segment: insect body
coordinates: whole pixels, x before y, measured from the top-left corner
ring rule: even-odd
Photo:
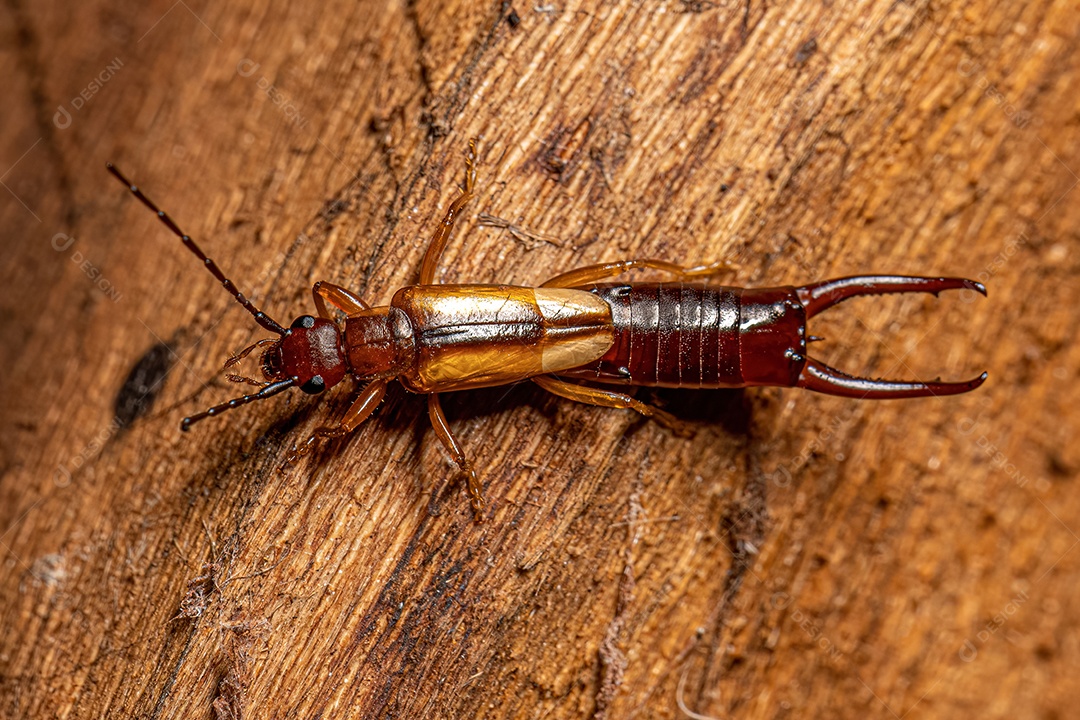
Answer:
[[[467,477],[470,502],[479,519],[484,499],[474,470],[448,425],[437,395],[442,392],[507,384],[529,379],[556,395],[590,404],[633,409],[678,431],[684,429],[675,417],[616,389],[586,384],[713,388],[785,386],[856,398],[904,398],[959,394],[973,390],[985,381],[986,373],[966,382],[899,382],[852,377],[807,356],[807,319],[845,299],[862,295],[970,289],[986,294],[980,282],[947,277],[857,276],[794,287],[747,289],[704,284],[699,279],[715,273],[718,265],[686,268],[661,260],[630,260],[580,268],[559,275],[536,287],[434,284],[435,270],[458,213],[473,196],[475,147],[470,144],[465,187],[433,235],[422,265],[419,284],[398,290],[387,306],[372,307],[344,288],[321,281],[312,287],[318,317],[303,314],[286,329],[256,308],[176,224],[111,164],[107,168],[179,238],[262,327],[279,337],[256,342],[225,362],[228,369],[261,346],[264,382],[229,374],[229,380],[259,385],[259,390],[184,419],[181,427],[294,387],[318,395],[350,375],[364,387],[339,423],[319,428],[287,458],[286,465],[305,455],[320,438],[342,437],[356,429],[380,405],[389,381],[396,380],[413,392],[427,394],[430,420],[439,439]],[[674,283],[603,283],[637,267],[671,274]],[[335,322],[330,306],[346,314],[342,327]]]

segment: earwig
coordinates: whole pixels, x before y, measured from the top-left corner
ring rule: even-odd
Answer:
[[[871,295],[967,289],[986,294],[983,284],[962,278],[876,275],[846,277],[802,286],[749,289],[708,284],[699,279],[716,274],[720,264],[686,268],[663,260],[638,259],[587,266],[557,275],[536,287],[435,283],[436,269],[458,215],[473,196],[476,173],[474,140],[467,156],[465,185],[433,234],[422,263],[418,284],[399,288],[388,305],[373,307],[343,287],[318,281],[312,289],[317,316],[301,315],[286,329],[255,306],[179,226],[110,163],[107,169],[178,238],[261,326],[278,337],[258,341],[226,361],[226,370],[260,347],[263,382],[231,374],[229,380],[260,385],[259,390],[182,419],[182,431],[204,419],[297,387],[306,394],[320,394],[350,375],[363,387],[340,423],[321,427],[291,452],[282,468],[304,457],[320,439],[342,437],[354,431],[376,410],[392,380],[428,397],[428,413],[437,437],[467,478],[467,491],[478,522],[485,502],[475,471],[449,426],[438,398],[444,392],[509,384],[528,379],[557,396],[593,405],[632,409],[677,431],[686,429],[673,415],[622,392],[594,384],[695,388],[796,387],[851,398],[880,399],[956,395],[974,390],[988,378],[986,373],[964,382],[889,381],[851,376],[807,356],[807,320],[848,298]],[[673,282],[603,283],[633,269],[652,269],[672,276]],[[342,326],[336,323],[330,307],[346,314]]]

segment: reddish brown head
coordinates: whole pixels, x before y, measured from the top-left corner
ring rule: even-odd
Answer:
[[[227,368],[244,357],[253,349],[264,344],[270,345],[262,354],[262,371],[267,381],[259,392],[234,399],[182,420],[181,429],[186,431],[193,423],[256,400],[261,400],[293,387],[297,387],[307,394],[318,394],[340,382],[348,371],[340,330],[332,321],[307,315],[297,317],[288,329],[281,328],[279,341],[263,340],[246,349],[226,363]],[[237,376],[229,376],[232,381],[245,380]]]
[[[317,394],[341,381],[347,372],[345,356],[340,333],[336,325],[330,320],[305,315],[295,319],[280,341],[274,343],[262,355],[263,372],[267,380],[274,382],[291,379],[294,385],[309,394]]]
[[[307,394],[317,394],[341,381],[348,369],[340,331],[332,321],[305,315],[297,318],[287,330],[254,305],[184,231],[163,211],[111,164],[107,164],[108,170],[141,202],[156,214],[158,218],[204,266],[254,319],[263,328],[278,335],[280,340],[263,339],[228,360],[226,368],[241,360],[257,347],[269,345],[262,355],[262,368],[267,381],[258,392],[237,398],[182,420],[181,429],[186,430],[195,422],[256,400],[264,399],[292,387],[298,387]],[[259,385],[257,381],[230,375],[233,381],[247,381]]]

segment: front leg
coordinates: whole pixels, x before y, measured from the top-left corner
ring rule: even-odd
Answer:
[[[364,310],[369,309],[369,305],[360,298],[345,288],[325,281],[319,281],[312,287],[313,297],[318,313],[321,318],[333,320],[332,314],[329,309],[328,303],[348,315],[355,315]]]
[[[354,402],[340,423],[335,426],[324,426],[317,428],[314,432],[302,445],[295,447],[280,468],[283,472],[289,464],[293,464],[311,451],[318,440],[325,438],[338,438],[352,432],[368,418],[383,400],[388,380],[375,380],[365,387]]]

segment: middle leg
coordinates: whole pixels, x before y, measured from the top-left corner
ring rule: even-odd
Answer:
[[[482,490],[471,462],[467,458],[457,440],[451,431],[440,403],[437,393],[430,393],[428,399],[429,417],[436,434],[449,454],[467,478],[467,490],[476,523],[482,522],[483,517],[482,513],[484,505]]]
[[[474,197],[473,192],[476,176],[475,160],[476,156],[476,138],[469,141],[469,151],[466,157],[466,176],[464,188],[458,198],[450,205],[444,218],[432,237],[422,263],[419,280],[420,285],[428,285],[433,284],[437,266],[454,225],[457,215],[468,202]]]

